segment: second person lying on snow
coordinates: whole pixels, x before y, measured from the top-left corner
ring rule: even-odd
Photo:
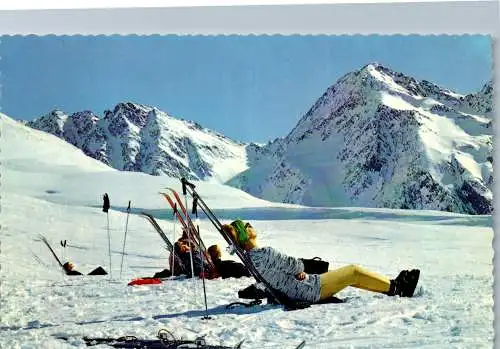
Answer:
[[[157,273],[152,277],[161,278],[172,276],[172,267],[174,270],[174,276],[185,275],[190,278],[192,274],[191,265],[191,255],[192,253],[193,269],[194,276],[201,277],[201,272],[206,279],[223,278],[231,278],[250,277],[250,274],[243,264],[234,261],[221,259],[221,251],[218,245],[213,245],[208,248],[206,254],[199,250],[194,242],[190,240],[187,232],[183,228],[182,236],[174,243],[174,252],[182,264],[176,263],[171,253],[169,257],[169,264],[170,268]],[[206,258],[210,258],[215,268],[212,267]]]

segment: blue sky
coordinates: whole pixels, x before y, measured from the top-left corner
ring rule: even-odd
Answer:
[[[285,136],[327,88],[343,75],[371,62],[378,62],[392,69],[420,79],[425,79],[461,93],[469,93],[480,89],[492,76],[491,40],[489,36],[373,36],[195,36],[191,37],[163,36],[88,36],[2,37],[0,66],[2,90],[1,101],[2,112],[14,118],[29,120],[47,113],[56,107],[68,113],[90,109],[99,116],[123,100],[152,105],[176,117],[197,121],[204,126],[218,131],[234,139],[245,141],[265,142],[279,136]]]

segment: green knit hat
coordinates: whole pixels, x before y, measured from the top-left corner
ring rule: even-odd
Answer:
[[[235,228],[237,234],[237,238],[238,242],[239,243],[243,245],[244,244],[249,240],[248,235],[245,227],[245,223],[242,220],[238,219],[231,223],[231,226]]]

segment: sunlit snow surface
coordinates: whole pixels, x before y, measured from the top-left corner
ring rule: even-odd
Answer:
[[[25,127],[2,115],[1,120],[1,271],[0,348],[83,348],[82,336],[102,337],[131,335],[153,339],[159,329],[166,328],[179,337],[191,339],[204,334],[209,344],[233,345],[244,339],[243,348],[293,348],[306,339],[306,348],[491,348],[493,344],[492,216],[470,216],[438,212],[351,208],[311,208],[271,203],[253,197],[236,189],[215,184],[196,183],[198,191],[224,223],[237,216],[250,219],[258,231],[261,245],[271,245],[290,255],[309,258],[318,256],[330,262],[332,268],[354,263],[393,277],[402,269],[419,268],[422,274],[415,298],[390,297],[350,288],[337,295],[348,303],[316,306],[288,313],[275,306],[262,305],[249,308],[225,309],[227,304],[238,301],[237,291],[254,282],[249,278],[206,281],[208,312],[212,319],[205,321],[202,280],[166,281],[159,285],[131,287],[126,285],[133,277],[150,276],[167,267],[167,255],[161,240],[146,220],[134,214],[129,219],[122,277],[120,273],[121,255],[126,218],[125,208],[130,199],[135,213],[143,208],[161,218],[159,222],[169,236],[179,235],[179,224],[168,214],[166,201],[157,193],[169,185],[180,191],[179,180],[117,171],[83,155],[81,151],[52,136]],[[59,256],[74,262],[78,270],[85,273],[100,265],[109,271],[108,243],[106,214],[101,210],[103,192],[109,193],[112,209],[109,214],[112,256],[112,277],[65,277],[46,247],[36,239],[40,233],[46,236]],[[218,243],[225,248],[225,241],[202,215],[199,224],[205,244]],[[69,343],[54,339],[57,335],[71,336]],[[68,240],[64,251],[60,240]],[[237,258],[224,253],[224,258]]]

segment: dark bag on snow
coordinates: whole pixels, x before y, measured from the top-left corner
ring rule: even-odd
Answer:
[[[99,266],[100,267],[98,267],[89,273],[87,274],[90,275],[107,275],[107,273],[103,268]]]
[[[315,257],[311,259],[299,258],[303,261],[304,265],[304,272],[308,274],[322,274],[328,271],[329,265],[329,263],[325,261],[322,261],[319,257]]]
[[[171,270],[167,269],[165,269],[159,272],[156,272],[153,276],[153,278],[167,278],[172,276],[172,274]]]

